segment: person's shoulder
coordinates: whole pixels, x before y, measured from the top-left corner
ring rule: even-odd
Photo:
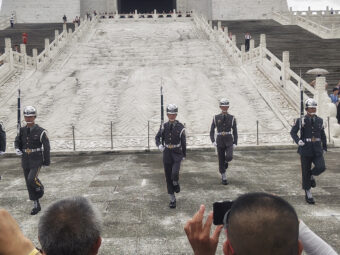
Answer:
[[[180,127],[180,128],[184,128],[185,127],[184,124],[183,124],[179,121],[178,120],[176,125]]]
[[[316,116],[316,119],[319,121],[323,122],[323,118],[322,118],[318,116]]]
[[[37,124],[36,123],[35,129],[40,132],[47,131],[45,129]]]

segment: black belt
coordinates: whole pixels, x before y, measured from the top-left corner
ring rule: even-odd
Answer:
[[[318,142],[322,140],[319,138],[311,137],[313,138],[306,138],[305,141],[308,142]]]
[[[181,147],[181,144],[175,144],[177,145],[169,144],[165,144],[165,147],[169,149],[172,149]]]
[[[27,148],[28,149],[24,149],[23,151],[28,154],[35,152],[43,151],[42,148],[31,149]]]

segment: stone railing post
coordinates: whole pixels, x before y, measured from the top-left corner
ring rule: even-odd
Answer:
[[[5,38],[5,53],[9,52],[12,47],[11,42],[11,38]]]
[[[208,21],[210,28],[212,28],[212,20],[210,20]]]
[[[75,22],[75,31],[77,31],[79,27],[77,22]]]
[[[67,24],[63,24],[63,32],[67,32]]]
[[[175,21],[177,18],[177,16],[176,9],[173,9],[172,19],[173,18]]]
[[[236,40],[236,35],[232,35],[232,44],[236,46],[237,41]]]
[[[14,70],[14,59],[13,52],[12,48],[9,48],[8,53],[9,54],[8,61],[10,65],[10,69],[11,71]]]
[[[37,70],[38,64],[38,58],[37,60],[38,55],[38,51],[35,47],[33,50],[32,48],[33,62],[35,67]]]
[[[50,57],[50,49],[49,45],[50,43],[49,38],[45,38],[45,48],[46,56],[49,57]]]
[[[283,87],[286,87],[286,81],[290,79],[290,78],[287,71],[290,67],[289,55],[289,51],[284,51],[282,56],[282,60],[283,64],[281,68],[282,83]]]
[[[22,61],[24,63],[22,63],[25,70],[27,67],[27,57],[26,44],[20,44],[20,53],[23,54]]]
[[[266,56],[264,52],[265,52],[266,46],[266,36],[265,34],[261,34],[260,37],[260,63],[263,64],[263,60],[265,57]]]
[[[157,11],[158,10],[154,9],[153,18],[155,21],[157,18]]]
[[[221,21],[218,21],[217,26],[218,30],[220,31],[222,27],[221,25]]]
[[[331,33],[334,38],[336,35],[336,25],[333,23],[331,26]]]
[[[59,38],[58,40],[59,36],[59,30],[55,30],[55,43],[57,47],[59,44]]]
[[[224,27],[224,33],[226,38],[230,36],[229,35],[228,27]]]
[[[245,45],[241,45],[241,49],[242,63],[244,63],[246,59],[246,56]]]
[[[317,77],[316,80],[315,89],[316,91],[314,97],[318,104],[317,115],[324,119],[324,124],[326,124],[329,116],[330,120],[330,123],[331,139],[335,134],[340,135],[340,127],[337,122],[336,115],[336,108],[334,104],[331,101],[328,95],[327,96],[326,83],[326,78],[324,77]]]
[[[72,28],[69,28],[68,31],[68,38],[71,39],[72,37],[72,32],[73,34]]]

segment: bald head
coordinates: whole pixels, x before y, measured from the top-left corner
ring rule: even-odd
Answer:
[[[241,196],[235,201],[229,214],[228,235],[228,239],[234,251],[238,255],[253,255],[257,254],[266,255],[298,255],[298,229],[299,224],[297,215],[293,207],[286,201],[279,197],[264,193],[250,193]]]

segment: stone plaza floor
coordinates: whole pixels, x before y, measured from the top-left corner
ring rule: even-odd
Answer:
[[[339,157],[340,149],[333,148],[325,155],[327,168],[326,172],[316,179],[318,185],[313,191],[316,202],[315,206],[306,204],[301,186],[301,178],[299,157],[295,150],[236,150],[228,172],[229,186],[221,185],[217,165],[217,157],[213,151],[189,151],[180,173],[181,192],[177,196],[177,208],[173,210],[168,209],[168,198],[160,153],[84,155],[53,157],[51,166],[42,169],[39,177],[45,186],[45,195],[41,201],[43,209],[56,200],[72,196],[84,196],[90,199],[101,212],[104,220],[103,241],[99,254],[193,254],[183,229],[186,221],[192,217],[201,204],[205,204],[208,210],[212,210],[213,201],[235,199],[238,195],[248,192],[268,192],[280,195],[294,206],[300,218],[315,232],[334,247],[335,251],[340,251],[340,168]],[[0,174],[3,178],[0,182],[0,207],[8,210],[18,221],[24,233],[38,246],[37,225],[41,213],[36,216],[29,215],[32,205],[28,197],[19,158],[0,158]],[[222,254],[222,243],[225,238],[222,232],[217,254]]]

